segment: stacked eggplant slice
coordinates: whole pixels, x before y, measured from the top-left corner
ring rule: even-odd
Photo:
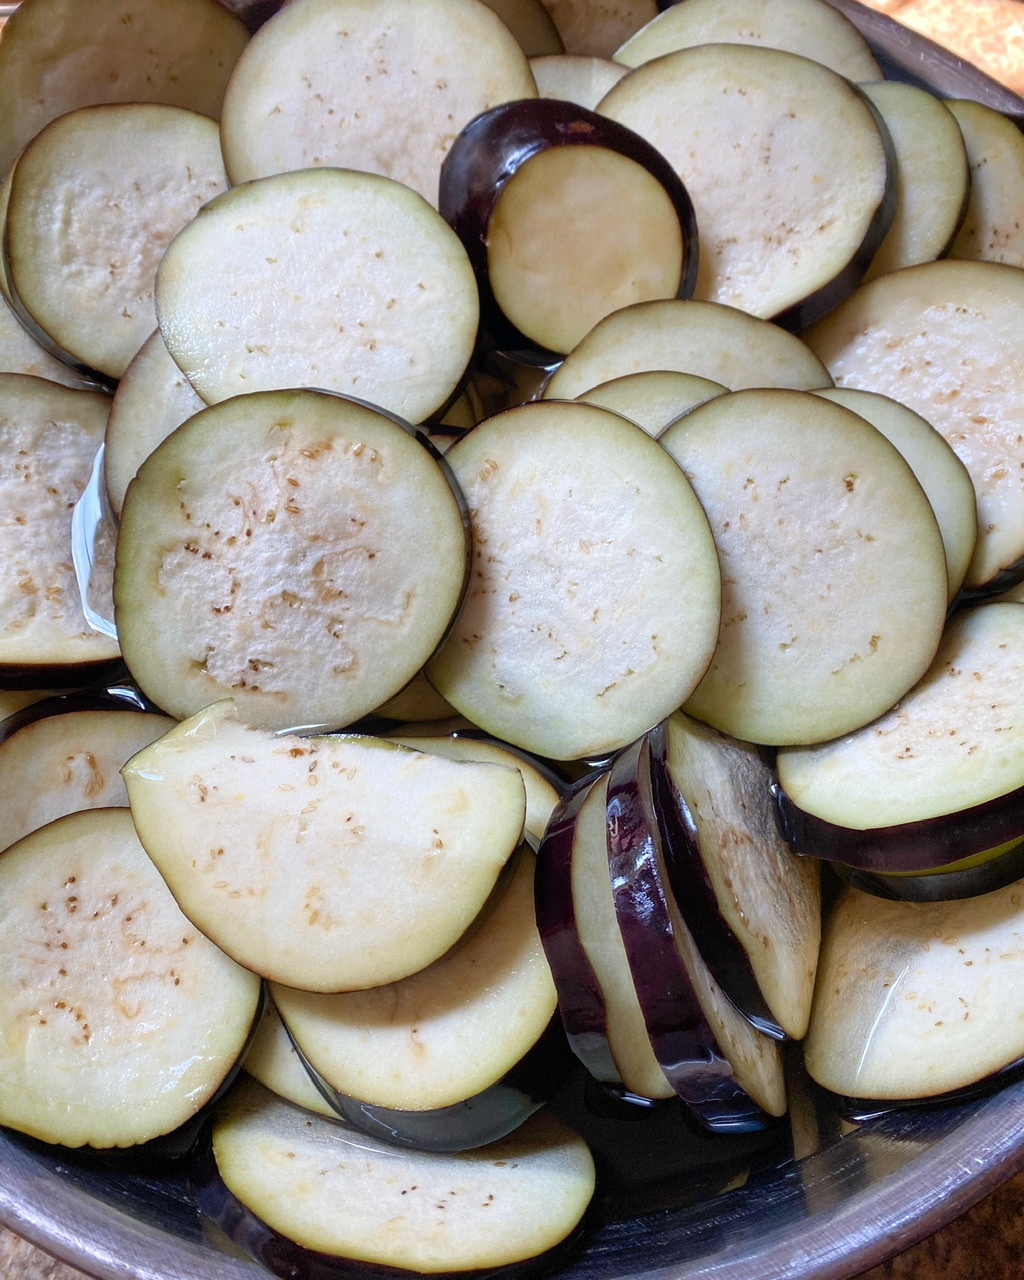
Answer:
[[[270,0],[239,21],[217,0],[91,0],[91,39],[69,0],[25,0],[0,39],[0,481],[0,806],[0,1124],[55,1145],[185,1152],[199,1204],[240,1248],[293,1275],[361,1263],[427,1273],[496,1268],[579,1246],[601,1171],[611,1212],[667,1203],[680,1189],[650,1186],[679,1134],[732,1175],[746,1152],[806,1151],[804,1112],[867,1112],[988,1087],[1024,1056],[1019,974],[1024,893],[1024,316],[1019,121],[887,80],[857,29],[820,0],[583,4],[570,0]],[[661,1144],[643,1183],[626,1186],[604,1154],[627,1129]]]

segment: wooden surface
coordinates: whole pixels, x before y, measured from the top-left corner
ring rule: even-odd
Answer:
[[[863,1275],[859,1280],[1020,1280],[1024,1275],[1024,1173],[1010,1180],[946,1228]],[[871,6],[890,15],[947,46],[1024,95],[1024,4],[1019,0],[863,0]],[[5,1280],[83,1280],[82,1273],[59,1262],[0,1226],[0,1279]]]

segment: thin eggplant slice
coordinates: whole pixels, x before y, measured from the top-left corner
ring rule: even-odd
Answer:
[[[0,855],[0,944],[5,979],[0,997],[0,1121],[46,1141],[71,1146],[120,1147],[148,1141],[185,1123],[217,1089],[242,1056],[261,999],[259,979],[233,962],[188,923],[139,842],[128,810],[113,808],[66,815],[24,838]]]
[[[1021,976],[1020,912],[1023,889],[1020,881],[993,892],[962,900],[928,903],[893,902],[845,888],[834,908],[824,934],[818,989],[805,1049],[808,1072],[823,1086],[843,1096],[887,1100],[933,1097],[972,1085],[1024,1056],[1024,1020],[1019,1005],[1024,986]]]
[[[151,700],[169,713],[182,718],[225,696],[235,696],[249,721],[279,728],[344,726],[372,712],[416,675],[444,637],[464,589],[468,549],[460,495],[441,459],[410,429],[375,407],[326,393],[299,390],[259,393],[230,400],[196,415],[159,445],[129,485],[121,512],[114,580],[115,618],[126,662]]]
[[[979,538],[965,582],[965,590],[996,592],[1024,577],[1024,362],[1020,358],[1020,336],[1024,328],[1024,272],[1004,264],[947,260],[913,266],[869,282],[829,316],[804,333],[805,340],[828,367],[836,385],[883,393],[915,410],[946,438],[973,478],[978,511]]]
[[[97,392],[73,389],[25,374],[0,374],[0,397],[4,406],[4,420],[0,426],[0,476],[4,489],[4,515],[0,545],[0,684],[10,687],[70,686],[85,683],[94,675],[100,677],[118,662],[118,644],[93,630],[84,615],[72,561],[72,509],[86,487],[95,454],[101,444],[110,398]]]
[[[1024,678],[1024,604],[1007,601],[978,605],[953,615],[930,671],[894,708],[856,733],[815,746],[779,750],[777,762],[783,828],[793,848],[873,872],[927,871],[985,852],[1024,833],[1024,727],[1019,722],[1017,692]]]
[[[428,1274],[480,1269],[528,1259],[557,1245],[574,1231],[594,1195],[594,1162],[584,1141],[547,1110],[537,1113],[512,1135],[474,1151],[442,1154],[404,1150],[349,1131],[277,1098],[254,1082],[245,1082],[224,1105],[213,1129],[213,1149],[220,1174],[229,1191],[270,1227],[309,1250]]]
[[[678,711],[649,736],[647,757],[655,813],[662,832],[666,872],[674,897],[706,965],[736,1006],[763,1031],[798,1039],[805,1034],[810,1011],[821,930],[819,866],[815,859],[795,857],[778,832],[772,787],[773,771],[754,746],[718,733]]]
[[[591,110],[595,109],[598,101],[630,70],[609,59],[591,55],[561,53],[530,57],[530,65],[541,97],[558,99],[572,102]]]
[[[305,1109],[332,1119],[337,1119],[336,1109],[330,1106],[321,1092],[313,1082],[288,1033],[272,1000],[268,997],[252,1040],[246,1052],[242,1065],[246,1073],[276,1095]]]
[[[534,853],[523,847],[507,882],[453,947],[431,965],[399,981],[365,991],[319,994],[272,985],[271,992],[279,1013],[302,1058],[319,1079],[322,1091],[354,1125],[381,1134],[379,1113],[398,1139],[440,1150],[483,1144],[515,1128],[562,1085],[572,1055],[558,1054],[546,1035],[556,1009],[555,989],[537,929],[534,906]],[[522,1069],[539,1087],[530,1092],[516,1086],[516,1070],[530,1053],[538,1059],[532,1072]]]
[[[259,390],[311,387],[355,395],[418,423],[445,406],[469,363],[476,338],[479,304],[472,271],[460,241],[431,205],[405,185],[385,176],[348,169],[323,167],[276,175],[236,186],[212,202],[168,245],[157,274],[156,305],[160,328],[172,357],[207,404]]]
[[[1024,200],[1024,138],[1018,125],[999,112],[978,102],[956,99],[945,103],[956,119],[963,136],[970,168],[969,196],[963,222],[950,249],[950,256],[959,259],[993,261],[1024,268],[1024,230],[1020,216],[1021,205]]]
[[[600,103],[597,109],[643,136],[668,158],[693,200],[699,234],[700,269],[694,297],[730,305],[796,329],[828,312],[855,288],[891,223],[897,200],[891,142],[869,103],[845,77],[801,55],[756,45],[708,43],[667,53],[641,66],[618,83]],[[748,198],[752,186],[761,194],[758,200]]]
[[[86,809],[128,805],[128,800],[119,771],[129,758],[169,730],[175,724],[168,717],[131,708],[126,700],[115,710],[113,697],[103,710],[84,693],[58,700],[65,709],[57,715],[38,705],[16,731],[0,725],[0,809],[5,817],[0,846],[5,847],[61,815]]]
[[[375,738],[277,735],[242,724],[228,701],[218,704],[179,726],[132,759],[122,770],[139,836],[191,919],[231,955],[270,980],[312,991],[350,990],[393,982],[435,961],[471,925],[521,837],[526,796],[520,771],[502,765],[442,759]]]
[[[680,704],[702,676],[717,640],[721,589],[718,562],[707,521],[682,471],[644,431],[613,412],[582,403],[538,402],[511,409],[478,426],[446,454],[472,512],[473,563],[466,597],[445,644],[427,666],[427,677],[456,709],[498,738],[555,760],[591,758],[622,746]]]
[[[723,625],[712,664],[684,708],[690,714],[739,739],[771,745],[823,741],[854,730],[884,712],[925,673],[936,651],[946,616],[948,578],[942,538],[931,505],[910,468],[893,444],[861,417],[816,395],[765,387],[709,399],[667,429],[658,439],[685,470],[712,524],[723,573]],[[916,623],[906,629],[908,611]]]
[[[571,399],[610,379],[637,372],[663,369],[695,374],[733,389],[774,386],[813,389],[830,386],[832,381],[826,367],[800,339],[780,327],[735,308],[716,303],[679,299],[642,303],[621,309],[597,324],[566,357],[543,386],[544,399]]]
[[[616,922],[651,1047],[664,1075],[699,1124],[711,1132],[741,1132],[762,1129],[786,1111],[782,1055],[778,1043],[751,1025],[732,1005],[704,962],[670,892],[661,839],[650,792],[649,738],[645,736],[617,757],[607,778],[606,855]]]
[[[674,370],[649,370],[613,378],[590,389],[574,398],[616,411],[636,422],[655,438],[674,420],[706,400],[726,392],[727,388],[708,379]]]

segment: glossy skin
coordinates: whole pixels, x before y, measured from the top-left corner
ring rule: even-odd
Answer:
[[[691,201],[677,174],[657,150],[628,128],[573,103],[552,99],[524,99],[500,105],[478,116],[463,129],[441,167],[439,210],[465,244],[480,287],[484,322],[497,344],[539,363],[558,357],[553,352],[537,347],[504,317],[489,285],[487,270],[488,225],[503,186],[528,158],[551,147],[582,145],[606,147],[640,164],[662,184],[676,209],[683,237],[684,263],[677,297],[691,297],[697,278],[697,228]]]

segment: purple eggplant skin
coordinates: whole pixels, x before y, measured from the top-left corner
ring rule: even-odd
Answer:
[[[87,663],[43,663],[36,665],[17,663],[0,663],[0,690],[19,691],[38,689],[77,689],[87,685],[101,685],[115,682],[127,677],[127,669],[119,656]]]
[[[41,719],[69,712],[90,711],[125,710],[140,712],[153,712],[157,710],[130,684],[114,684],[96,688],[80,688],[64,693],[53,694],[18,710],[0,722],[0,743],[5,741],[20,729]]]
[[[557,1010],[544,1032],[518,1063],[500,1080],[473,1097],[441,1108],[421,1111],[400,1110],[361,1102],[334,1089],[311,1065],[294,1039],[293,1046],[314,1085],[347,1127],[393,1145],[431,1152],[455,1152],[477,1148],[506,1136],[549,1101],[568,1078],[577,1061],[569,1046]]]
[[[648,733],[648,744],[651,794],[654,814],[662,835],[664,861],[670,891],[704,961],[715,980],[743,1016],[760,1031],[778,1040],[786,1039],[785,1033],[771,1013],[760,989],[744,949],[720,911],[712,883],[700,854],[695,824],[686,801],[672,779],[667,762],[668,747],[666,726],[663,722]]]
[[[677,173],[660,152],[629,128],[578,105],[561,100],[540,98],[516,100],[495,106],[475,117],[457,136],[440,170],[439,211],[463,242],[474,270],[480,292],[483,323],[495,345],[534,365],[560,361],[562,355],[536,345],[505,318],[490,288],[487,265],[487,242],[490,219],[503,186],[526,160],[539,152],[555,146],[584,145],[605,147],[641,165],[664,187],[676,211],[683,237],[684,259],[677,297],[690,298],[696,288],[698,267],[697,227],[693,204]]]
[[[853,1098],[847,1096],[828,1094],[833,1107],[841,1119],[859,1124],[893,1112],[930,1107],[941,1108],[960,1104],[990,1094],[1007,1085],[1024,1077],[1024,1058],[1018,1058],[982,1079],[959,1088],[931,1096],[914,1099],[880,1100]]]
[[[570,1049],[595,1080],[621,1089],[623,1085],[608,1043],[604,997],[591,963],[578,938],[572,895],[571,878],[572,848],[577,815],[596,777],[590,773],[571,788],[553,812],[537,853],[535,880],[535,906],[539,932],[557,992],[558,1008]]]
[[[639,782],[650,771],[645,758],[650,749],[646,735],[622,751],[612,765],[608,786],[607,813],[608,862],[618,921],[654,1053],[667,1079],[693,1114],[695,1121],[709,1133],[758,1131],[776,1122],[736,1083],[732,1069],[707,1022],[675,942],[675,930],[659,865],[661,858],[657,826],[649,819],[650,809]]]
[[[1015,788],[1003,795],[959,811],[909,822],[861,830],[838,825],[800,810],[777,782],[772,785],[780,831],[794,853],[839,863],[869,873],[941,871],[942,867],[1024,836],[1024,787]]]
[[[997,890],[1024,878],[1024,843],[990,860],[958,871],[936,872],[923,875],[903,876],[871,873],[836,863],[831,864],[838,879],[862,891],[890,900],[929,902],[954,900],[977,896]]]

